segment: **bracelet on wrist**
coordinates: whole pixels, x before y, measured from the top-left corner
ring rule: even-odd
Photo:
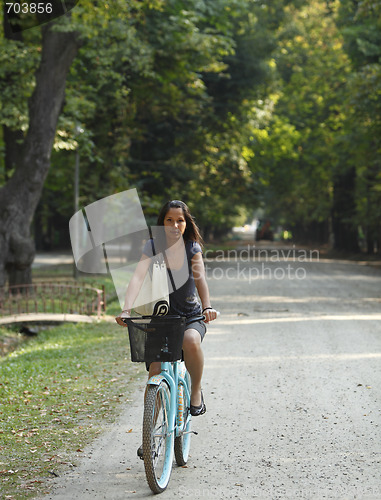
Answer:
[[[203,309],[202,312],[203,313],[207,310],[211,310],[214,308],[210,307],[207,307]]]

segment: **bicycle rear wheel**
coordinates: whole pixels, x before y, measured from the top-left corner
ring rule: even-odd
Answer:
[[[143,454],[146,477],[149,486],[154,493],[160,493],[164,491],[168,485],[173,465],[174,433],[169,434],[170,422],[169,423],[170,405],[170,391],[166,382],[162,381],[159,385],[148,385],[147,390],[144,407],[143,428]]]
[[[187,392],[181,382],[178,387],[178,406],[177,423],[180,433],[174,440],[174,450],[176,462],[179,466],[183,466],[187,463],[189,456],[191,433],[190,397],[187,396]],[[188,372],[186,372],[185,379],[189,392],[190,384],[190,377]]]

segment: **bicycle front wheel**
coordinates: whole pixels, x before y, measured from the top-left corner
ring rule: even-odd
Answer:
[[[143,454],[146,477],[149,486],[154,493],[160,493],[164,491],[168,485],[172,469],[173,461],[174,433],[169,433],[170,427],[169,417],[170,411],[170,391],[167,382],[163,381],[158,385],[148,385],[147,390],[144,407],[143,430]]]

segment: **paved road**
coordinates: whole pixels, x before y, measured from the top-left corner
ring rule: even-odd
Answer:
[[[205,358],[204,393],[208,412],[192,422],[199,435],[192,437],[191,456],[187,468],[174,468],[169,487],[161,498],[261,499],[341,499],[379,500],[381,496],[380,464],[381,456],[380,438],[381,285],[381,270],[363,265],[326,261],[299,261],[294,257],[287,261],[274,262],[267,256],[261,261],[207,262],[210,287],[214,305],[222,311],[221,318],[210,327],[204,342]],[[86,450],[80,466],[53,481],[53,491],[44,500],[104,499],[113,500],[151,497],[151,493],[145,481],[143,465],[135,456],[140,442],[143,378],[131,402],[115,425]]]
[[[36,254],[32,267],[35,269],[50,266],[54,266],[62,264],[73,264],[74,261],[72,251],[63,251],[61,252],[41,252]]]

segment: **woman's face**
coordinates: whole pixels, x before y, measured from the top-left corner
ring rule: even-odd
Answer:
[[[182,208],[170,208],[166,214],[164,220],[165,232],[168,240],[174,242],[180,239],[183,235],[185,231],[186,227],[186,220],[184,216]]]

